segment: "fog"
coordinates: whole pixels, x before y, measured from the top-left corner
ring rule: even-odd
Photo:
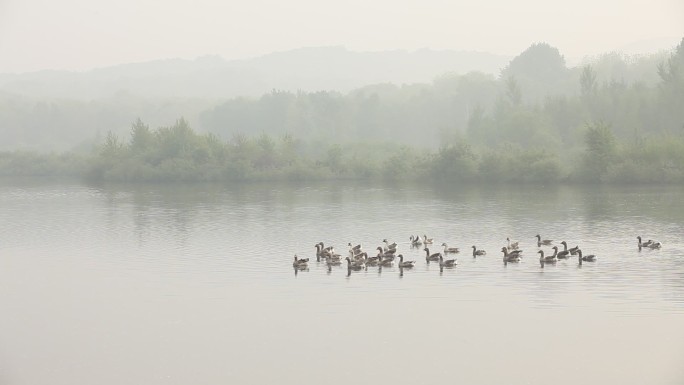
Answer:
[[[626,180],[639,173],[637,180],[679,181],[684,175],[677,153],[682,143],[681,81],[684,56],[681,39],[683,6],[679,2],[577,3],[571,9],[541,2],[476,2],[469,4],[442,2],[350,2],[343,5],[306,1],[282,3],[266,1],[244,3],[170,2],[161,7],[154,3],[125,1],[104,5],[74,0],[59,3],[4,1],[0,10],[0,152],[0,175],[70,175],[139,180],[172,178],[159,168],[166,161],[182,159],[192,165],[186,177],[223,180],[235,156],[247,167],[229,178],[286,178],[307,169],[303,178],[370,178],[382,174],[399,147],[407,164],[400,175],[435,174],[458,158],[465,161],[452,178],[499,178],[501,164],[540,162],[538,168],[525,173],[535,180],[579,180],[600,169],[601,179]],[[607,140],[599,166],[574,161],[591,151],[593,133]],[[649,166],[626,164],[638,153]],[[216,177],[191,170],[223,169]],[[116,160],[125,158],[141,167],[132,167]],[[516,154],[514,159],[496,158],[501,154]],[[235,147],[250,148],[235,155]]]
[[[397,2],[385,0],[370,2],[357,0],[342,2],[303,0],[284,2],[272,0],[233,2],[172,0],[161,5],[157,1],[123,0],[115,2],[93,2],[85,0],[68,0],[57,2],[45,0],[5,0],[0,3],[0,73],[46,70],[86,70],[120,64],[175,58],[191,59],[206,55],[219,55],[228,60],[252,58],[270,53],[306,47],[343,46],[355,51],[415,50],[425,48],[439,50],[478,51],[509,56],[516,55],[534,42],[543,41],[558,47],[573,64],[584,56],[619,50],[632,54],[672,47],[683,33],[684,5],[679,0],[637,1],[580,1],[564,4],[534,0],[453,2],[438,0]]]
[[[346,384],[357,381],[396,385],[421,383],[514,384],[682,384],[684,371],[684,243],[684,6],[681,1],[505,2],[260,0],[239,2],[121,0],[116,2],[0,0],[0,310],[0,384]]]

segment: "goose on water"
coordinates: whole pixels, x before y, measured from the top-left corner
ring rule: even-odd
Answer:
[[[378,250],[378,256],[381,257],[390,257],[394,255],[396,251],[396,249],[394,250],[390,250],[386,251],[381,247],[379,246],[375,249]]]
[[[366,256],[364,259],[364,264],[368,266],[374,266],[378,265],[379,261],[383,260],[382,259],[382,258],[378,256],[374,257],[370,257]]]
[[[641,235],[637,237],[638,241],[638,246],[640,251],[643,248],[656,249],[660,249],[663,245],[659,242],[654,241],[650,239],[646,242],[642,243]]]
[[[566,250],[562,251],[558,251],[558,246],[553,246],[552,248],[554,251],[554,256],[559,259],[566,259],[568,258],[570,254],[569,251]]]
[[[562,241],[561,243],[564,247],[564,250],[559,252],[558,257],[559,258],[566,258],[570,255],[570,251],[568,248],[567,243],[566,241]]]
[[[578,251],[578,260],[580,265],[581,265],[583,261],[590,262],[592,262],[596,260],[596,256],[594,255],[589,255],[583,256],[581,249],[579,250]]]
[[[433,242],[433,238],[428,238],[427,235],[423,235],[423,242],[426,244],[432,244]]]
[[[397,245],[397,243],[395,242],[391,244],[390,245],[387,239],[383,239],[383,241],[386,245],[386,248],[389,249],[396,249]]]
[[[548,239],[542,240],[540,235],[538,234],[535,236],[538,240],[537,245],[538,243],[538,247],[540,247],[543,245],[551,245],[553,241]]]
[[[519,253],[509,253],[508,248],[506,247],[502,247],[501,251],[504,253],[503,260],[505,262],[520,262],[522,258],[520,257]]]
[[[444,248],[444,254],[451,253],[460,253],[459,248],[453,247],[448,247],[447,243],[442,243],[442,245]]]
[[[540,255],[540,262],[542,269],[546,263],[554,264],[557,262],[557,258],[554,256],[546,256],[545,258],[543,250],[539,250],[538,252]]]
[[[351,270],[360,270],[364,268],[364,263],[359,261],[350,261],[352,260],[348,257],[346,257],[347,265],[348,269]]]
[[[394,257],[393,255],[392,258],[385,258],[378,261],[378,265],[381,267],[385,267],[392,266]]]
[[[508,250],[518,250],[519,248],[519,243],[518,241],[514,242],[511,241],[509,237],[507,237],[507,246]]]
[[[430,254],[429,248],[425,248],[423,249],[426,253],[426,260],[429,264],[430,261],[436,261],[440,259],[441,253],[438,253]]]
[[[578,249],[579,251],[579,246],[577,245],[574,247],[567,250],[569,250],[571,255],[577,255]]]
[[[449,267],[454,267],[456,264],[457,266],[457,260],[455,259],[444,260],[442,255],[439,255],[440,267],[440,268]]]
[[[400,254],[396,257],[398,257],[400,261],[399,260],[398,266],[401,268],[410,268],[414,267],[415,261],[403,261],[403,256],[404,255]]]
[[[295,253],[294,258],[293,267],[298,268],[306,268],[309,260],[309,258],[302,259],[298,259],[298,257]]]
[[[415,238],[412,234],[410,237],[411,245],[414,246],[418,246],[422,245],[422,242],[418,236],[415,236]]]
[[[473,252],[473,257],[479,256],[486,255],[486,251],[484,250],[477,250],[476,246],[472,246]]]

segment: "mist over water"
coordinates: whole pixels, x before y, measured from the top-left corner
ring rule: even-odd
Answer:
[[[225,383],[344,383],[358,381],[381,383],[560,384],[582,383],[679,384],[684,378],[680,363],[684,360],[684,293],[683,192],[678,187],[571,187],[457,187],[406,185],[319,184],[309,187],[269,184],[238,186],[106,186],[28,182],[0,184],[0,309],[0,382],[9,384],[140,383],[150,384]],[[396,243],[404,258],[418,261],[412,270],[373,267],[348,275],[346,269],[315,262],[315,243],[322,241],[346,255],[347,243],[360,244],[372,255],[384,238]],[[598,257],[596,262],[578,266],[576,257],[539,268],[535,234],[559,244],[562,239]],[[438,263],[426,263],[424,250],[410,247],[409,236],[426,234],[436,240],[430,252],[440,251],[442,241],[460,249],[457,268],[440,270]],[[523,262],[504,266],[500,250],[508,238],[521,242]],[[636,235],[663,242],[663,249],[638,251]],[[294,254],[311,259],[308,270],[295,273],[291,265]],[[471,246],[487,250],[487,256],[472,258]]]

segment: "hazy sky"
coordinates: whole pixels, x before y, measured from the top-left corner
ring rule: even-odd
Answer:
[[[473,50],[512,55],[518,54],[534,42],[544,41],[556,47],[570,60],[616,49],[635,42],[642,42],[640,50],[656,50],[669,45],[674,46],[684,35],[684,0],[581,0],[558,2],[543,0],[491,0],[469,1],[441,0],[339,0],[334,2],[319,0],[247,0],[243,1],[179,0],[154,1],[146,0],[0,0],[0,72],[24,72],[45,69],[81,70],[123,63],[178,57],[191,59],[208,54],[218,54],[227,59],[243,58],[302,47],[335,45],[363,51],[430,48],[437,49]]]

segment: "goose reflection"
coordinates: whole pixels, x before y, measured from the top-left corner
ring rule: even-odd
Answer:
[[[293,268],[295,276],[296,277],[300,271],[304,271],[308,272],[309,270],[308,266],[304,266],[306,265],[302,266],[294,266]]]

